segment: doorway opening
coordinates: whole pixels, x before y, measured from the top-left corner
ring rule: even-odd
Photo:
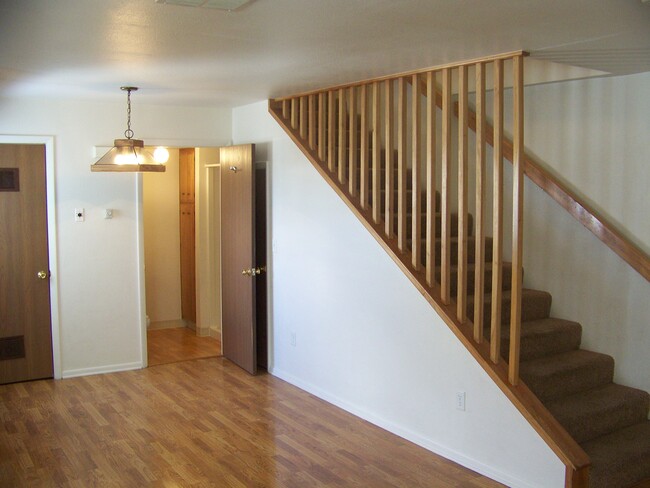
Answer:
[[[254,375],[257,367],[267,368],[267,320],[266,229],[267,193],[266,163],[254,163],[254,145],[221,147],[169,148],[170,156],[166,173],[143,174],[142,191],[144,287],[143,294],[146,298],[146,333],[143,326],[143,354],[147,354],[149,366],[171,362],[223,355]],[[251,320],[243,321],[239,317],[252,314]],[[245,155],[243,159],[235,161],[236,154]],[[240,358],[241,350],[246,358],[245,365]],[[247,228],[246,237],[242,240],[242,231]],[[221,255],[228,255],[222,266]],[[247,293],[231,293],[236,289]],[[244,163],[249,170],[242,171]],[[247,194],[243,201],[237,200]]]
[[[170,156],[165,173],[143,174],[143,212],[148,366],[173,362],[221,355],[220,276],[218,148],[191,148],[168,148]]]

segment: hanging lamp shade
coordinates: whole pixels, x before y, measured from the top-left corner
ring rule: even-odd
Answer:
[[[127,129],[124,134],[126,139],[114,139],[114,146],[103,156],[98,161],[91,165],[91,172],[164,172],[166,169],[164,163],[157,160],[144,148],[144,140],[133,139],[134,133],[131,127],[131,104],[130,99],[131,91],[136,91],[138,87],[121,87],[122,90],[127,91]]]

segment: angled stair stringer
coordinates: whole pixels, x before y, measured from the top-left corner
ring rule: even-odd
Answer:
[[[271,100],[268,105],[270,113],[321,175],[348,206],[366,228],[374,237],[443,320],[458,339],[546,443],[566,466],[566,474],[565,487],[580,488],[589,486],[590,460],[584,450],[569,434],[529,388],[521,381],[516,385],[512,385],[508,379],[508,367],[502,360],[495,365],[490,358],[490,348],[486,342],[475,343],[470,326],[461,324],[457,319],[455,303],[444,304],[438,299],[440,292],[438,285],[428,286],[424,270],[414,270],[411,265],[412,257],[409,251],[400,252],[396,237],[387,238],[383,231],[383,223],[375,223],[370,207],[362,208],[359,197],[350,195],[347,183],[341,183],[328,168],[327,164],[321,163],[316,150],[310,148],[308,143],[301,135],[300,127],[292,128],[292,120],[283,116],[281,103]]]

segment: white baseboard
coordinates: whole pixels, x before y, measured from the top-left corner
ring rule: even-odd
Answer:
[[[443,457],[459,464],[480,474],[513,488],[535,488],[537,486],[508,474],[502,472],[440,444],[435,441],[373,413],[363,407],[353,404],[296,377],[284,371],[274,368],[268,368],[269,373],[315,396],[381,428]]]
[[[198,327],[194,330],[196,330],[196,335],[199,337],[208,337],[211,335],[209,327]]]
[[[181,328],[186,327],[186,322],[181,319],[172,320],[160,321],[151,322],[148,327],[148,330],[155,330],[173,328]]]
[[[126,363],[96,367],[75,369],[73,370],[66,370],[62,372],[62,379],[91,375],[100,374],[118,372],[141,369],[144,367],[142,362],[133,362],[131,363]]]

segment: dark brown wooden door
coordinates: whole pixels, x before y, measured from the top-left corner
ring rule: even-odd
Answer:
[[[254,272],[256,266],[255,245],[255,174],[253,166],[254,154],[254,145],[242,145],[220,148],[221,200],[222,296],[222,344],[224,356],[252,374],[257,372],[256,329],[256,279]]]
[[[47,227],[45,147],[41,145],[20,145],[0,144],[0,383],[6,383],[52,377],[53,373],[49,282]]]

